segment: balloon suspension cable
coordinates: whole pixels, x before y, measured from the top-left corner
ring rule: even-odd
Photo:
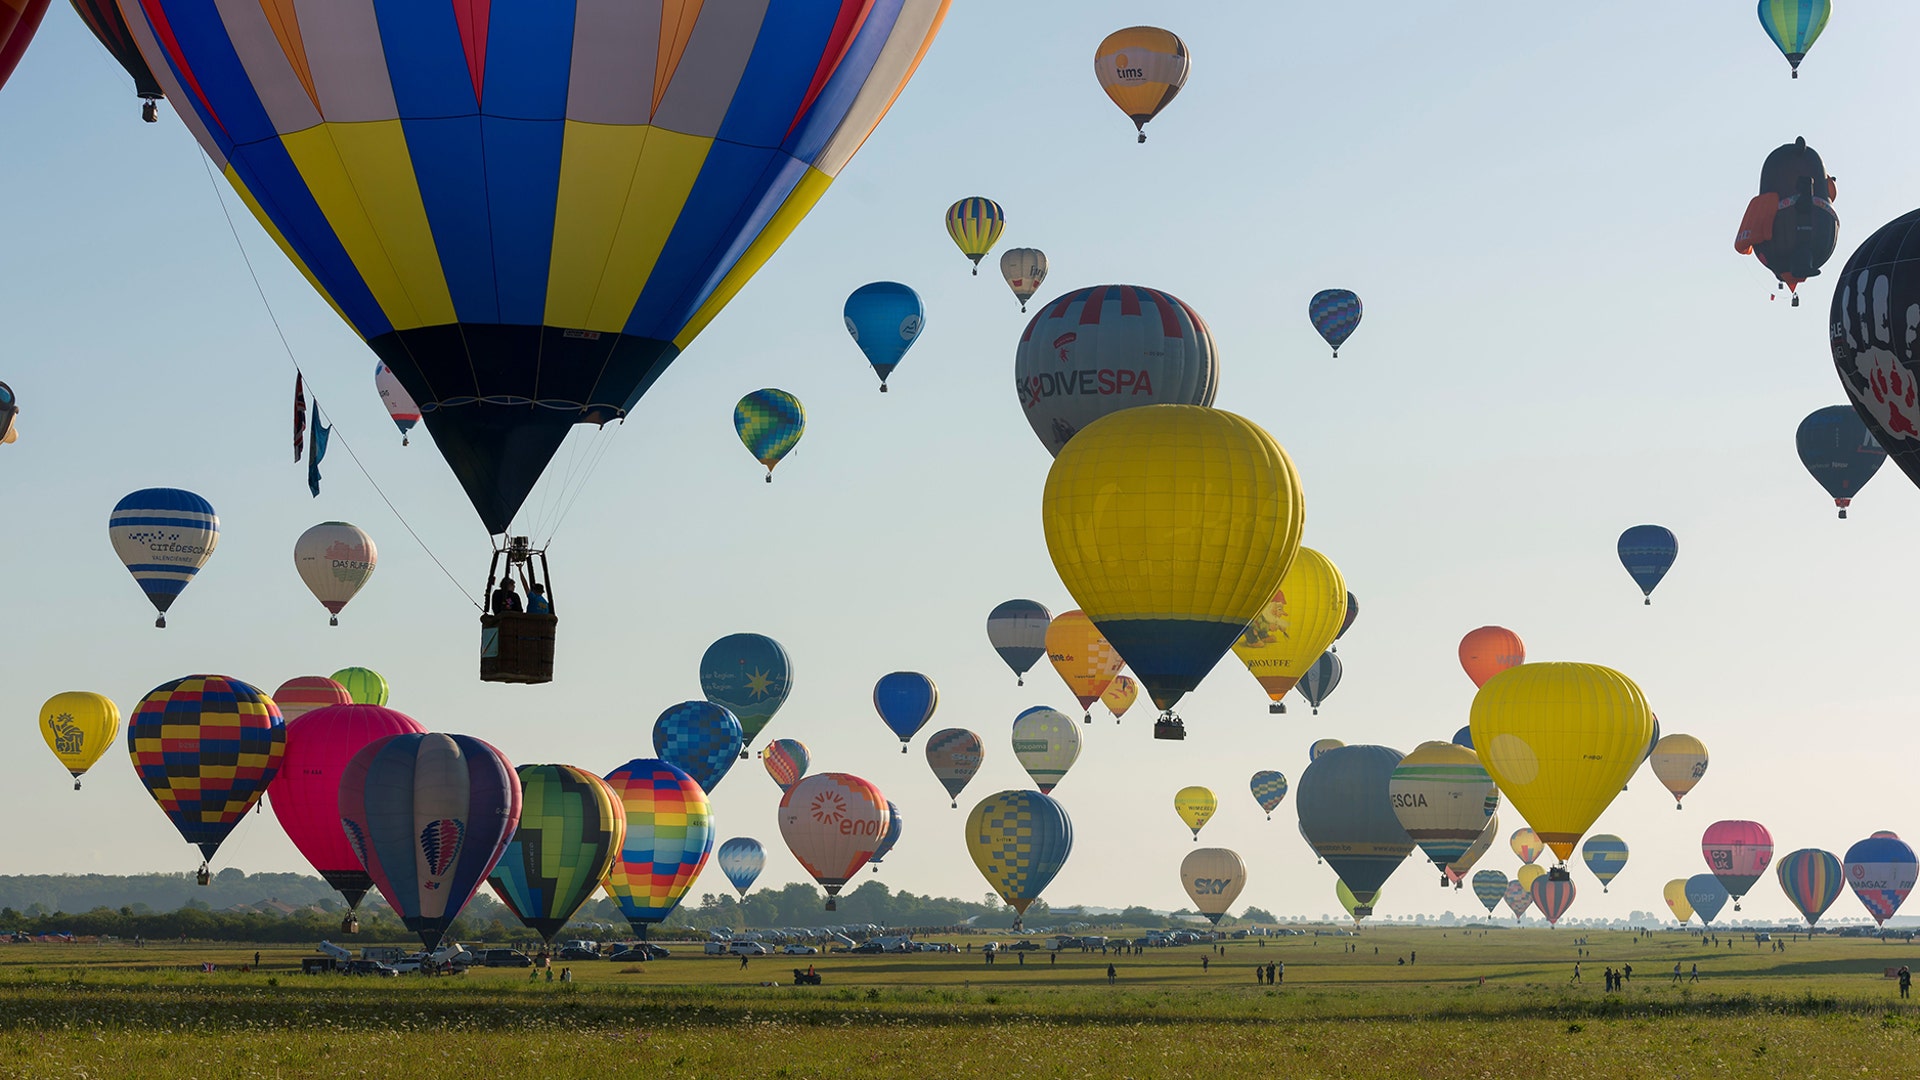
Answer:
[[[237,227],[205,154],[199,152],[196,144],[196,154],[200,159],[234,242],[289,361],[310,387],[313,383],[311,377],[306,376],[274,311],[247,251],[238,233]],[[479,610],[485,611],[484,606],[472,597],[413,528],[360,460],[343,434],[336,427],[331,429],[333,441],[346,451],[356,467],[408,533],[462,595]],[[313,394],[314,408],[319,408],[317,391]],[[164,617],[157,625],[164,626]]]

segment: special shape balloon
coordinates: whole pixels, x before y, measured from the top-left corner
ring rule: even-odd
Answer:
[[[870,860],[883,839],[889,820],[887,800],[873,784],[852,774],[828,772],[807,777],[784,795],[779,806],[778,820],[782,835],[794,856],[827,894],[826,910],[837,910],[837,897],[842,887]]]
[[[1649,758],[1649,764],[1657,779],[1675,797],[1677,810],[1681,808],[1681,799],[1693,789],[1704,775],[1709,761],[1707,750],[1697,738],[1691,735],[1676,733],[1660,738]]]
[[[165,614],[215,550],[219,536],[219,521],[210,503],[196,494],[179,489],[151,488],[136,491],[121,499],[110,516],[109,532],[114,551],[159,613],[154,626],[166,627]],[[6,75],[4,44],[0,44],[0,83]]]
[[[1085,722],[1091,724],[1090,708],[1093,702],[1100,699],[1125,665],[1125,661],[1085,613],[1077,609],[1054,616],[1046,631],[1045,646],[1052,665],[1085,711]]]
[[[1062,804],[1039,792],[1010,790],[997,793],[979,802],[968,815],[965,833],[969,854],[979,871],[1005,903],[1015,911],[1014,929],[1020,929],[1024,913],[1052,881],[1071,854],[1073,832],[1070,818]]]
[[[928,739],[925,752],[929,766],[950,796],[953,808],[957,808],[957,797],[977,772],[983,760],[983,747],[980,737],[975,733],[966,729],[948,728],[937,732]]]
[[[519,826],[487,881],[519,920],[538,934],[549,947],[577,911],[599,888],[624,844],[626,828],[625,806],[605,781],[590,772],[567,765],[522,765],[515,770],[522,791]]]
[[[1728,892],[1714,874],[1698,874],[1686,879],[1685,890],[1686,900],[1695,913],[1699,915],[1704,925],[1710,925],[1730,898]]]
[[[904,0],[853,12],[835,0],[805,0],[744,10],[727,4],[654,6],[554,0],[515,11],[475,4],[395,21],[365,5],[319,15],[320,4],[293,6],[211,5],[194,0],[147,0],[123,7],[142,52],[206,152],[299,268],[401,379],[490,534],[503,534],[573,425],[620,419],[780,246],[875,128],[924,55],[948,8],[944,0]]]
[[[358,924],[353,913],[374,881],[341,825],[341,782],[349,763],[361,749],[392,735],[423,733],[426,728],[405,714],[379,706],[342,703],[306,710],[286,723],[283,765],[268,787],[269,803],[280,825],[299,852],[330,887],[341,893],[349,909],[342,928],[351,930]]]
[[[1793,78],[1797,79],[1799,65],[1827,24],[1831,11],[1831,0],[1758,0],[1758,16],[1763,29],[1789,62]]]
[[[1887,455],[1851,405],[1835,405],[1817,410],[1806,417],[1796,429],[1796,449],[1804,467],[1834,500],[1840,519],[1845,519],[1852,499],[1885,462]]]
[[[1879,926],[1895,914],[1914,886],[1920,867],[1910,846],[1891,834],[1876,834],[1851,846],[1844,856],[1844,867],[1848,885]]]
[[[306,713],[328,706],[352,703],[352,697],[344,686],[330,678],[322,676],[299,676],[282,683],[272,696],[284,719],[289,724]]]
[[[1498,870],[1483,870],[1473,874],[1473,893],[1491,915],[1506,893],[1509,882],[1505,874]]]
[[[1332,348],[1334,358],[1338,358],[1338,350],[1357,328],[1363,316],[1364,306],[1359,296],[1348,289],[1328,289],[1317,292],[1310,299],[1308,313],[1312,326]]]
[[[1709,868],[1735,901],[1734,909],[1740,911],[1740,900],[1764,873],[1772,859],[1773,845],[1769,831],[1758,822],[1742,820],[1725,820],[1710,825],[1703,835],[1701,846],[1702,854]]]
[[[1253,774],[1249,786],[1256,801],[1267,814],[1267,819],[1271,821],[1271,813],[1283,802],[1288,791],[1288,781],[1284,774],[1273,770],[1263,770]]]
[[[1140,144],[1145,142],[1144,126],[1169,104],[1184,86],[1191,63],[1186,45],[1177,35],[1157,27],[1135,26],[1109,34],[1097,47],[1094,61],[1096,78],[1113,103],[1135,123]]]
[[[702,656],[699,672],[703,697],[733,713],[740,725],[744,741],[749,744],[767,727],[792,691],[792,666],[787,653],[777,641],[757,633],[734,633],[716,640]]]
[[[1068,716],[1047,706],[1035,706],[1021,712],[1015,719],[1012,729],[1012,745],[1015,756],[1042,794],[1049,794],[1064,777],[1078,758],[1081,748],[1081,735]]]
[[[810,754],[805,744],[793,739],[781,739],[769,743],[760,753],[765,769],[784,793],[806,775],[811,761]]]
[[[331,615],[330,625],[338,625],[339,614],[371,577],[377,564],[377,550],[371,537],[362,529],[344,522],[332,521],[308,528],[296,541],[293,553],[297,571],[312,594]]]
[[[1428,741],[1400,759],[1390,772],[1387,792],[1393,814],[1405,832],[1420,847],[1431,863],[1443,872],[1442,885],[1452,884],[1444,871],[1482,836],[1489,819],[1499,806],[1499,795],[1492,779],[1472,751],[1447,742]]]
[[[1525,646],[1516,633],[1503,627],[1483,626],[1467,633],[1460,642],[1458,653],[1462,668],[1477,687],[1484,686],[1494,675],[1525,662]]]
[[[1313,761],[1300,778],[1296,802],[1301,825],[1314,850],[1326,860],[1361,903],[1365,915],[1380,887],[1413,849],[1414,842],[1395,815],[1390,794],[1392,774],[1403,758],[1399,751],[1382,746],[1360,745],[1332,749]]]
[[[1617,543],[1617,552],[1621,562],[1636,584],[1642,589],[1645,604],[1650,605],[1650,595],[1677,559],[1677,540],[1671,531],[1659,525],[1638,525],[1623,531]]]
[[[1171,712],[1181,697],[1199,684],[1279,587],[1298,549],[1305,505],[1297,475],[1285,452],[1262,428],[1232,413],[1191,405],[1156,405],[1120,410],[1090,424],[1061,452],[1049,472],[1042,500],[1048,552],[1070,593],[1131,668],[1163,713],[1155,737],[1184,738],[1184,727]]]
[[[873,854],[868,861],[868,865],[877,873],[884,858],[895,846],[903,833],[903,818],[896,804],[887,800],[887,825]]]
[[[392,421],[403,436],[403,446],[410,445],[410,431],[421,420],[421,409],[385,362],[376,363],[375,376],[375,387]]]
[[[1831,203],[1837,193],[1834,177],[1827,175],[1820,155],[1800,138],[1771,152],[1762,166],[1759,191],[1745,211],[1734,245],[1737,254],[1752,254],[1793,294],[1792,305],[1798,307],[1797,285],[1818,274],[1835,249],[1839,222]]]
[[[845,326],[879,377],[881,392],[888,392],[887,379],[923,331],[925,320],[924,307],[917,293],[906,285],[895,282],[875,282],[859,287],[846,301],[843,312]]]
[[[1000,269],[1005,281],[1020,303],[1020,312],[1025,313],[1027,302],[1038,290],[1048,274],[1048,263],[1044,252],[1034,248],[1015,248],[1004,252],[1000,259]]]
[[[1024,685],[1024,674],[1041,658],[1047,655],[1047,633],[1052,616],[1045,606],[1033,600],[1015,599],[998,604],[989,614],[986,628],[990,643],[1000,657],[1017,676],[1017,685]]]
[[[945,224],[950,237],[973,264],[973,274],[977,276],[979,263],[997,241],[1005,225],[1004,211],[996,201],[982,197],[967,197],[956,202],[946,211]]]
[[[1057,457],[1068,441],[1092,422],[1118,411],[1153,404],[1212,405],[1219,381],[1218,354],[1209,329],[1197,312],[1176,297],[1159,290],[1131,285],[1100,285],[1073,291],[1049,301],[1026,325],[1015,354],[1016,393],[1027,422],[1048,451]]]
[[[1596,834],[1586,838],[1581,847],[1582,857],[1587,867],[1603,885],[1603,892],[1607,892],[1611,882],[1625,868],[1629,855],[1628,845],[1620,837],[1609,834]]]
[[[745,837],[734,837],[720,845],[715,860],[743,900],[764,868],[765,860],[764,849],[758,840]]]
[[[218,675],[196,675],[165,682],[147,694],[135,709],[127,725],[126,743],[134,769],[144,787],[188,843],[197,845],[203,856],[199,880],[207,884],[208,866],[225,838],[259,799],[280,770],[285,750],[286,727],[272,700],[250,684]]]
[[[687,773],[660,759],[635,759],[614,770],[605,779],[625,807],[627,826],[625,840],[605,879],[605,889],[639,937],[645,940],[649,927],[666,919],[678,905],[712,853],[714,828],[709,798]]]
[[[1813,926],[1837,898],[1843,886],[1845,875],[1840,859],[1828,852],[1818,849],[1801,849],[1783,855],[1774,867],[1783,892],[1801,913],[1809,926]]]
[[[519,825],[522,797],[521,786],[511,764],[493,747],[475,737],[428,732],[386,736],[360,749],[341,771],[339,797],[341,823],[366,872],[407,929],[417,934],[428,951],[436,949],[452,924],[504,854]]]
[[[1217,808],[1217,799],[1211,789],[1198,785],[1189,785],[1176,792],[1173,801],[1174,810],[1181,821],[1189,827],[1196,842],[1198,833],[1212,817]]]
[[[931,678],[916,672],[893,672],[879,679],[873,692],[873,705],[885,724],[900,740],[904,755],[912,738],[930,719],[938,705],[938,690]]]
[[[722,706],[704,700],[682,702],[663,711],[656,720],[652,733],[652,740],[657,757],[686,772],[704,791],[711,793],[742,754],[743,740],[741,726],[735,716]]]
[[[805,409],[798,398],[784,390],[765,388],[746,394],[735,404],[733,422],[739,439],[749,452],[767,469],[766,482],[771,483],[775,466],[794,449],[805,431]]]
[[[54,695],[43,704],[39,713],[38,726],[49,748],[71,775],[76,791],[81,789],[80,778],[110,747],[119,733],[121,717],[118,707],[111,699],[93,692],[70,691]]]
[[[1830,347],[1836,370],[1853,406],[1877,442],[1912,481],[1920,485],[1920,354],[1916,354],[1916,341],[1907,333],[1907,315],[1920,305],[1920,253],[1915,242],[1920,209],[1898,217],[1873,234],[1852,254],[1835,285],[1829,326]]]
[[[1325,653],[1340,631],[1347,605],[1347,590],[1343,576],[1330,559],[1313,549],[1302,546],[1278,587],[1241,632],[1231,648],[1269,696],[1273,713],[1284,713],[1284,698]]]
[[[1197,911],[1216,926],[1243,890],[1246,877],[1245,864],[1238,854],[1226,848],[1193,849],[1183,860],[1180,869],[1181,881]]]

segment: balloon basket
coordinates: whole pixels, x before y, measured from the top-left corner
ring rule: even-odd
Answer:
[[[156,618],[155,627],[165,629],[167,625],[164,613]]]
[[[1186,735],[1183,722],[1169,713],[1157,720],[1154,726],[1154,736],[1155,740],[1185,741]]]
[[[196,881],[199,886],[205,887],[210,885],[211,877],[209,866],[204,861],[196,873]]]
[[[879,392],[884,393],[890,392],[888,386],[883,382],[879,388]]]
[[[1284,714],[1286,710],[1284,704],[1276,702],[1269,705],[1269,713],[1275,715]]]
[[[74,790],[77,791],[81,790],[81,781],[76,778],[74,782]]]
[[[908,745],[903,742],[901,753],[904,755],[908,753]]]
[[[482,615],[482,644],[480,662],[481,681],[526,684],[551,683],[557,621],[556,616],[519,613],[507,613],[500,615]]]
[[[339,625],[338,616],[330,616],[329,622],[329,626],[336,627]]]

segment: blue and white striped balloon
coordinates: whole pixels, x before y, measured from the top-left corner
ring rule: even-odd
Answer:
[[[180,489],[152,488],[136,491],[119,501],[110,516],[109,533],[115,552],[160,614],[154,625],[164,628],[166,611],[216,549],[220,524],[213,507],[201,496]]]
[[[717,851],[716,859],[722,871],[743,899],[763,870],[765,862],[764,850],[759,841],[748,837],[735,837],[724,842]]]

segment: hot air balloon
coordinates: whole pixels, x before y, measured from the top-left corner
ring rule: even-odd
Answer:
[[[1488,818],[1479,836],[1461,855],[1449,863],[1445,870],[1457,889],[1466,875],[1503,835],[1499,817],[1496,812]]]
[[[133,80],[136,94],[143,101],[142,118],[149,123],[158,121],[157,102],[165,96],[163,90],[143,57],[115,0],[72,0],[72,5],[90,31]]]
[[[1739,255],[1751,254],[1792,292],[1792,306],[1800,306],[1796,285],[1818,274],[1836,247],[1838,223],[1831,201],[1838,195],[1834,178],[1826,174],[1820,155],[1800,138],[1771,152],[1762,166],[1758,195],[1749,201],[1733,246]]]
[[[1374,908],[1372,903],[1362,904],[1343,879],[1336,879],[1336,900],[1354,922],[1357,929],[1360,922],[1373,913]],[[1373,899],[1377,901],[1379,894],[1377,890]]]
[[[624,843],[626,828],[625,806],[605,781],[590,772],[566,765],[522,765],[515,770],[523,794],[518,827],[487,881],[522,924],[537,933],[549,947],[576,912],[600,887]]]
[[[973,264],[973,274],[977,276],[979,263],[997,241],[1005,225],[1004,212],[998,203],[983,197],[968,197],[955,202],[946,212],[945,225],[950,237],[963,253]]]
[[[272,696],[284,719],[289,724],[309,712],[328,706],[352,703],[352,698],[344,686],[330,678],[319,676],[302,676],[284,681]]]
[[[973,732],[965,729],[949,728],[937,732],[928,739],[925,752],[929,766],[950,796],[953,808],[957,808],[957,797],[977,772],[983,760],[983,745],[979,736]]]
[[[19,413],[18,400],[13,390],[5,382],[0,382],[0,446],[17,442],[18,429],[15,422]]]
[[[1338,350],[1357,328],[1363,316],[1364,306],[1357,293],[1344,289],[1327,289],[1315,293],[1309,303],[1309,318],[1313,327],[1332,348],[1334,358],[1338,358]]]
[[[1309,748],[1309,760],[1310,764],[1328,751],[1339,748],[1345,745],[1342,741],[1330,738],[1324,738],[1314,741]]]
[[[389,698],[389,685],[386,679],[377,672],[365,667],[348,667],[335,672],[329,677],[335,682],[346,688],[353,704],[386,705]]]
[[[1852,498],[1873,476],[1885,461],[1886,453],[1851,406],[1835,405],[1817,410],[1806,417],[1796,430],[1796,449],[1804,467],[1834,500],[1840,519],[1845,519]]]
[[[1854,407],[1873,436],[1914,483],[1920,483],[1920,361],[1900,319],[1888,313],[1905,313],[1920,303],[1920,259],[1912,254],[1915,226],[1920,224],[1920,209],[1885,224],[1853,253],[1835,286],[1830,315],[1830,345],[1835,367]]]
[[[877,787],[852,774],[828,772],[806,777],[782,797],[778,818],[782,835],[794,856],[827,894],[826,910],[837,910],[837,896],[842,886],[870,860],[881,843],[889,822],[888,803]]]
[[[635,933],[644,941],[649,927],[662,921],[674,911],[712,853],[714,828],[708,796],[687,773],[660,759],[635,759],[614,770],[605,779],[625,807],[627,826],[625,840],[605,879],[605,891],[618,905]]]
[[[1676,798],[1676,810],[1681,808],[1681,800],[1703,777],[1708,765],[1708,753],[1703,744],[1694,736],[1676,733],[1659,740],[1649,758],[1650,765],[1657,779]]]
[[[1550,926],[1554,926],[1570,907],[1575,898],[1576,890],[1573,881],[1562,872],[1541,875],[1534,880],[1529,889],[1532,900]]]
[[[1163,711],[1154,737],[1182,740],[1185,727],[1172,712],[1179,699],[1201,681],[1277,591],[1298,550],[1304,503],[1297,475],[1285,452],[1263,429],[1236,414],[1192,405],[1155,405],[1121,410],[1089,424],[1055,459],[1043,492],[1043,514],[1048,551],[1067,588]]]
[[[375,375],[375,387],[392,421],[403,437],[403,446],[410,445],[410,430],[421,420],[421,409],[385,361],[376,362]]]
[[[1503,627],[1483,626],[1467,633],[1461,640],[1458,651],[1461,665],[1476,687],[1484,686],[1489,679],[1507,669],[1525,663],[1525,647],[1517,634]]]
[[[1582,857],[1588,869],[1603,885],[1603,893],[1608,891],[1611,881],[1624,869],[1629,857],[1628,845],[1620,837],[1609,834],[1596,834],[1585,839],[1581,848]]]
[[[1520,867],[1516,875],[1516,880],[1520,886],[1530,892],[1534,882],[1548,873],[1547,868],[1536,864],[1527,864]]]
[[[1004,279],[1020,303],[1020,311],[1025,314],[1027,301],[1033,296],[1044,281],[1048,272],[1047,258],[1041,250],[1033,248],[1015,248],[1004,252],[1000,259],[1000,268]]]
[[[873,704],[885,724],[899,737],[904,755],[912,738],[930,719],[938,705],[938,691],[931,678],[916,672],[892,672],[877,681],[873,694]]]
[[[917,292],[898,282],[883,281],[863,285],[849,296],[842,312],[846,328],[879,377],[881,393],[888,392],[887,379],[924,329],[924,308]]]
[[[1687,879],[1672,879],[1663,888],[1663,898],[1678,921],[1685,925],[1690,920],[1694,913],[1692,906],[1687,897]]]
[[[1047,633],[1052,616],[1045,606],[1033,600],[1015,599],[998,604],[990,613],[987,620],[987,633],[990,643],[1000,657],[1017,676],[1017,685],[1024,685],[1024,674],[1041,658],[1047,655]]]
[[[1513,833],[1510,839],[1510,846],[1515,855],[1525,864],[1531,865],[1546,849],[1538,834],[1532,828],[1521,828]]]
[[[769,743],[760,754],[767,772],[784,793],[805,776],[810,765],[810,754],[805,744],[793,739],[781,739]]]
[[[1775,867],[1782,890],[1801,913],[1809,926],[1813,926],[1838,897],[1845,876],[1840,859],[1828,852],[1818,849],[1801,849],[1783,855]]]
[[[110,516],[109,531],[114,550],[159,613],[154,626],[164,628],[169,608],[208,560],[218,543],[219,522],[211,504],[196,494],[179,489],[151,488],[135,491],[119,501]],[[0,83],[7,73],[4,43],[0,43]]]
[[[1619,559],[1637,585],[1642,589],[1645,604],[1650,605],[1650,595],[1677,559],[1677,540],[1671,531],[1659,525],[1638,525],[1625,530],[1618,539],[1617,548]]]
[[[118,736],[121,718],[117,705],[110,699],[98,693],[71,691],[56,694],[44,703],[39,714],[38,726],[49,748],[71,775],[76,791],[81,789],[80,778],[106,751]]]
[[[1288,791],[1288,781],[1284,774],[1273,770],[1263,770],[1253,774],[1250,783],[1250,787],[1255,800],[1267,814],[1267,819],[1271,821],[1271,814],[1284,800]]]
[[[1298,685],[1302,697],[1307,700],[1315,716],[1323,702],[1338,686],[1342,677],[1344,665],[1337,655],[1330,651],[1321,655],[1305,672]]]
[[[1094,62],[1097,80],[1114,104],[1135,123],[1139,142],[1145,143],[1144,125],[1158,115],[1177,95],[1187,79],[1190,63],[1187,47],[1177,35],[1157,27],[1137,26],[1110,33],[1097,47]]]
[[[1172,802],[1177,815],[1190,829],[1196,843],[1198,833],[1212,817],[1217,808],[1217,800],[1213,792],[1204,786],[1190,785],[1177,791]]]
[[[1357,618],[1359,607],[1357,600],[1352,591],[1348,590],[1346,596],[1346,610],[1340,628],[1335,637],[1336,644],[1328,646],[1330,651],[1337,652],[1337,641],[1343,638],[1345,634],[1351,627]]]
[[[1844,869],[1848,884],[1879,926],[1895,914],[1916,883],[1916,857],[1910,846],[1896,837],[1876,835],[1851,846],[1844,856]]]
[[[737,633],[716,640],[703,654],[699,670],[702,693],[707,700],[731,711],[739,722],[744,742],[751,743],[768,725],[792,692],[792,670],[788,655],[778,642],[761,634]]]
[[[1650,738],[1641,759],[1642,764],[1650,760],[1662,736],[1657,714],[1650,714],[1652,722]],[[1627,786],[1623,784],[1622,791],[1627,790]]]
[[[1464,726],[1455,732],[1451,740],[1454,744],[1470,750],[1474,749],[1472,739],[1470,726]]]
[[[797,445],[805,430],[805,410],[798,398],[784,390],[765,388],[746,394],[737,402],[733,412],[733,423],[741,443],[766,469],[766,482],[771,483],[775,466]]]
[[[1196,910],[1216,926],[1243,890],[1246,876],[1245,864],[1238,854],[1226,848],[1192,849],[1182,861],[1180,872],[1181,881]]]
[[[1077,609],[1054,616],[1045,633],[1045,646],[1052,665],[1086,712],[1084,721],[1091,724],[1091,703],[1100,700],[1126,663],[1085,613]]]
[[[1518,923],[1532,903],[1532,898],[1528,889],[1516,880],[1508,883],[1506,892],[1503,898]]]
[[[1415,845],[1395,815],[1389,792],[1392,774],[1403,758],[1399,751],[1381,746],[1357,745],[1332,749],[1311,763],[1299,780],[1296,804],[1301,824],[1315,852],[1323,857],[1364,906],[1371,904],[1380,887]]]
[[[1219,382],[1218,355],[1208,326],[1190,306],[1164,291],[1132,285],[1100,285],[1073,291],[1053,299],[1037,311],[1020,338],[1015,357],[1017,398],[1031,428],[1049,452],[1057,457],[1069,440],[1094,421],[1119,411],[1152,404],[1212,405]]]
[[[407,715],[380,706],[340,703],[311,708],[286,722],[284,755],[281,768],[268,788],[268,801],[283,831],[315,871],[346,900],[348,911],[342,922],[343,932],[358,932],[357,906],[374,882],[341,825],[341,782],[349,762],[362,749],[389,736],[422,733],[426,729]]]
[[[301,270],[401,379],[491,535],[502,535],[572,425],[620,419],[787,238],[880,120],[930,44],[947,9],[944,0],[899,0],[855,18],[834,0],[799,0],[760,18],[727,5],[652,7],[559,0],[516,11],[468,5],[433,17],[329,22],[312,10],[273,33],[257,4],[243,9],[186,0],[151,0],[126,6],[133,35],[203,148]]]
[[[730,710],[705,700],[683,702],[662,711],[651,732],[656,756],[685,772],[706,792],[711,793],[742,754],[743,739],[740,723]]]
[[[427,732],[386,736],[360,749],[340,772],[339,813],[349,841],[375,885],[409,931],[416,933],[428,951],[436,949],[448,929],[506,852],[519,824],[523,790],[511,764],[491,745],[469,736]]]
[[[1579,839],[1619,793],[1646,754],[1653,722],[1642,690],[1622,673],[1596,665],[1572,663],[1531,663],[1511,668],[1493,677],[1476,694],[1471,711],[1472,738],[1481,761],[1506,798],[1562,862],[1570,858]]]
[[[868,863],[877,874],[881,862],[899,840],[903,826],[902,817],[896,805],[889,799],[887,803],[888,822],[880,841]]]
[[[4,85],[13,72],[31,41],[49,5],[49,0],[6,0],[0,3],[0,86]]]
[[[1447,742],[1423,742],[1391,769],[1387,790],[1391,810],[1407,836],[1420,847],[1434,867],[1442,871],[1442,887],[1453,883],[1444,871],[1482,836],[1489,819],[1499,806],[1499,795],[1493,781],[1472,751]]]
[[[148,693],[134,710],[127,726],[127,747],[138,778],[188,843],[196,845],[204,856],[198,875],[202,885],[210,880],[208,866],[224,839],[255,804],[279,771],[285,750],[285,723],[272,700],[248,683],[216,675],[195,675],[166,682]]]
[[[758,840],[745,837],[734,837],[720,845],[715,860],[743,901],[764,867],[765,861],[764,849]]]
[[[1073,835],[1071,821],[1063,805],[1039,792],[1008,790],[987,797],[971,810],[966,825],[967,847],[976,866],[1002,900],[1015,911],[1014,929],[1020,929],[1024,913],[1056,876],[1071,853]]]
[[[1740,900],[1764,873],[1772,859],[1773,845],[1768,829],[1756,822],[1743,820],[1727,820],[1714,823],[1704,831],[1701,846],[1702,854],[1709,868],[1734,900],[1734,910],[1740,911]]]
[[[1685,888],[1686,899],[1695,913],[1699,915],[1704,925],[1709,925],[1720,912],[1730,897],[1725,888],[1713,874],[1700,874],[1687,878]]]
[[[1765,31],[1789,62],[1793,78],[1798,79],[1798,67],[1825,27],[1831,12],[1831,0],[1758,0],[1758,17]]]
[[[1036,706],[1025,710],[1016,717],[1012,729],[1012,745],[1015,756],[1042,794],[1049,794],[1071,768],[1079,755],[1082,741],[1078,729],[1067,715],[1046,706]]]
[[[377,564],[377,551],[373,540],[365,531],[345,522],[333,521],[308,528],[296,541],[293,554],[297,571],[312,594],[330,614],[330,625],[338,625],[338,615],[371,577]]]
[[[1507,892],[1509,882],[1504,872],[1489,869],[1477,872],[1473,875],[1473,890],[1477,898],[1487,910],[1490,918],[1493,912]]]
[[[1318,551],[1302,546],[1276,591],[1244,628],[1231,648],[1271,698],[1270,713],[1285,713],[1283,699],[1327,653],[1342,625],[1348,594],[1339,568]],[[1339,660],[1331,658],[1332,679],[1323,684],[1322,698],[1338,680]],[[1315,695],[1304,695],[1317,707]]]
[[[1100,698],[1102,704],[1106,706],[1114,717],[1117,725],[1121,718],[1138,698],[1138,685],[1132,678],[1123,674],[1115,676]]]

